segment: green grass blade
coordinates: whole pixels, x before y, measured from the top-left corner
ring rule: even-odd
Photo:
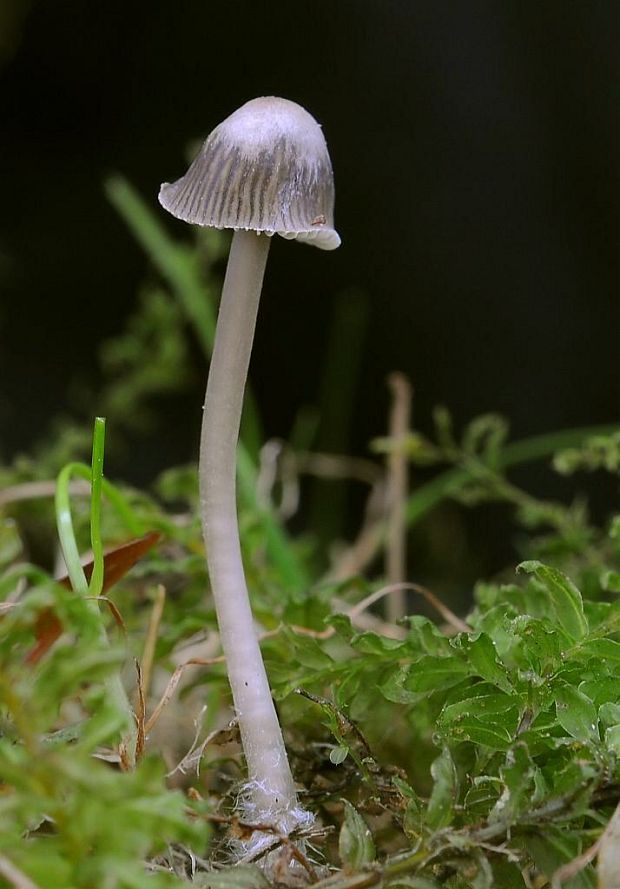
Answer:
[[[105,419],[98,416],[95,420],[93,438],[91,482],[91,507],[90,522],[91,544],[93,555],[93,569],[89,586],[90,595],[97,597],[101,595],[103,589],[104,571],[103,545],[101,535],[101,505],[105,435]]]
[[[79,552],[76,541],[71,512],[69,486],[72,475],[76,474],[84,476],[82,472],[76,471],[82,468],[83,464],[69,463],[61,471],[58,476],[55,497],[55,508],[57,527],[60,543],[68,574],[74,591],[84,596],[88,595],[88,584],[82,566]],[[87,472],[88,480],[90,480],[90,470],[85,466]]]
[[[147,204],[127,180],[120,176],[114,176],[107,179],[105,189],[107,196],[156,267],[168,283],[181,303],[194,329],[206,357],[210,358],[215,332],[215,314],[212,300],[205,297],[205,288],[196,268],[193,252],[174,243]]]

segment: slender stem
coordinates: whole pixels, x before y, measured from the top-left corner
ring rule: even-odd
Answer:
[[[248,801],[253,817],[266,815],[286,820],[286,814],[297,807],[295,789],[255,630],[242,563],[236,505],[236,454],[243,399],[262,284],[270,241],[266,236],[239,230],[233,238],[222,294],[204,407],[199,468],[202,520],[209,572],[227,669],[249,773]]]

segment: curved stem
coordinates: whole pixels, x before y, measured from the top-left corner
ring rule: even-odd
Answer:
[[[263,278],[270,242],[268,237],[251,232],[239,231],[234,234],[222,294],[204,407],[199,466],[202,522],[210,578],[227,669],[249,773],[248,802],[253,816],[277,818],[285,828],[288,815],[297,805],[294,785],[254,626],[242,563],[236,507],[236,453],[243,399]]]

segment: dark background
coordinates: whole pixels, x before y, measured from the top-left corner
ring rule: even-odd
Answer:
[[[300,402],[315,400],[334,295],[352,286],[368,296],[370,313],[352,419],[350,450],[363,455],[370,437],[384,432],[388,403],[384,377],[394,368],[406,372],[416,387],[415,423],[428,432],[433,404],[446,403],[460,422],[491,409],[509,416],[515,436],[619,419],[620,402],[618,282],[619,208],[619,7],[614,0],[505,2],[414,0],[319,0],[292,2],[177,0],[170,2],[56,0],[3,0],[0,9],[0,455],[5,459],[32,446],[52,416],[71,407],[69,393],[77,376],[97,382],[97,342],[121,330],[150,264],[104,197],[101,181],[112,171],[124,173],[155,208],[159,183],[182,175],[188,141],[203,137],[238,105],[257,95],[279,94],[303,104],[323,124],[337,179],[336,223],[344,244],[331,255],[282,241],[273,246],[251,374],[269,435],[286,435]],[[188,416],[175,415],[175,436],[139,445],[138,456],[149,472],[195,455],[203,381],[187,396]],[[178,238],[188,236],[182,224],[164,219]],[[119,470],[132,478],[130,462]]]

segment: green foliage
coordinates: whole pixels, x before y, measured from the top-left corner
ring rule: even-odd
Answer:
[[[375,848],[371,833],[364,820],[348,800],[343,799],[344,817],[339,836],[339,853],[341,861],[344,867],[350,870],[359,870],[372,863],[375,857]]]
[[[371,591],[362,581],[336,588],[319,582],[301,596],[286,582],[285,567],[264,561],[264,538],[251,532],[257,519],[252,502],[246,502],[241,513],[246,559],[256,595],[256,610],[275,631],[263,643],[271,679],[296,753],[296,769],[324,822],[340,809],[337,859],[347,874],[375,873],[389,885],[525,886],[537,871],[550,875],[597,836],[618,795],[620,734],[620,607],[603,582],[592,583],[591,561],[596,552],[598,580],[618,571],[617,523],[591,536],[582,561],[573,554],[574,576],[534,558],[520,564],[514,583],[479,583],[466,632],[450,633],[423,615],[408,616],[399,638],[387,637],[332,609],[333,595],[345,596],[341,610]],[[140,657],[156,586],[163,583],[170,592],[159,628],[155,662],[169,677],[185,646],[205,627],[215,631],[214,614],[203,594],[205,579],[199,528],[192,513],[197,495],[194,469],[167,472],[158,485],[159,494],[176,505],[174,517],[150,498],[103,484],[104,501],[86,513],[109,542],[150,526],[163,532],[164,540],[113,593],[125,627],[125,642],[107,617],[107,634],[101,635],[102,617],[89,600],[53,583],[41,572],[22,564],[19,526],[6,517],[0,527],[0,549],[4,566],[0,581],[7,602],[0,653],[3,735],[0,741],[0,771],[6,789],[1,806],[6,838],[0,852],[35,882],[47,873],[46,886],[139,886],[146,868],[152,885],[182,885],[186,870],[172,865],[171,842],[204,856],[208,834],[186,815],[192,803],[165,781],[163,760],[170,752],[148,744],[134,771],[124,772],[116,764],[127,729],[127,713],[111,682],[129,655]],[[205,696],[218,708],[228,693],[217,663],[186,685],[184,694]],[[228,761],[216,759],[183,785],[209,797],[208,782],[228,776],[219,795],[238,774]],[[37,664],[23,668],[40,635],[40,617],[51,610],[59,621],[63,632]],[[78,514],[69,529],[86,546],[89,531]],[[204,738],[215,725],[215,711],[195,724]],[[259,872],[234,869],[229,880],[261,879]],[[69,475],[62,474],[60,512],[68,506]],[[215,878],[198,869],[195,884],[209,886]],[[576,885],[590,885],[587,868]],[[147,695],[147,713],[152,712],[156,699]]]
[[[381,579],[323,577],[315,566],[321,563],[307,538],[295,539],[259,483],[260,426],[250,409],[237,465],[243,553],[269,673],[305,804],[317,813],[317,823],[302,836],[274,837],[274,869],[281,875],[305,873],[323,889],[346,889],[378,885],[415,889],[507,889],[549,885],[553,874],[596,842],[620,798],[620,516],[603,528],[593,524],[584,503],[545,502],[513,484],[511,466],[554,454],[559,471],[617,471],[618,432],[574,430],[510,443],[506,421],[492,414],[477,418],[459,435],[445,409],[437,412],[434,440],[412,433],[406,445],[412,462],[438,474],[409,493],[406,514],[411,528],[444,499],[457,499],[471,509],[488,499],[511,505],[520,530],[521,565],[475,586],[465,625],[444,612],[445,624],[414,612],[393,627],[359,604],[383,585]],[[208,587],[197,509],[198,494],[195,467],[170,468],[147,492],[113,484],[102,477],[102,430],[99,424],[92,464],[76,463],[90,448],[90,436],[76,423],[36,460],[22,459],[0,471],[0,879],[47,889],[208,886],[214,889],[260,889],[267,884],[258,860],[233,864],[234,842],[254,829],[231,816],[244,775]],[[109,184],[109,195],[145,248],[165,285],[149,287],[127,331],[103,349],[104,398],[112,438],[156,425],[153,396],[187,380],[190,330],[208,357],[214,303],[198,300],[215,289],[214,264],[222,248],[218,240],[192,248],[172,241],[130,187],[118,178]],[[107,589],[101,551],[156,530],[162,539],[126,576]],[[73,590],[30,561],[31,540],[44,529],[48,570],[60,540]],[[584,860],[584,868],[564,884],[573,888],[595,886],[595,865]],[[373,527],[373,557],[382,551],[385,519]],[[95,559],[90,578],[79,557],[91,548]],[[396,444],[388,439],[374,443],[377,453],[388,453]],[[60,470],[58,483],[49,487],[49,474]]]

